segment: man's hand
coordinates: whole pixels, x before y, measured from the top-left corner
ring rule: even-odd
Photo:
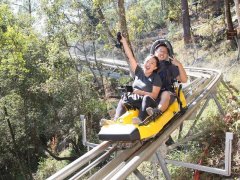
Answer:
[[[181,66],[182,65],[180,61],[178,61],[173,55],[173,58],[169,56],[169,59],[173,60],[171,61],[173,65],[177,66]]]

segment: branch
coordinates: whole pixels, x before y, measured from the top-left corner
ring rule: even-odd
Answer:
[[[110,43],[115,45],[116,43],[116,41],[114,37],[111,32],[111,31],[108,26],[106,20],[102,11],[100,5],[99,5],[96,10],[97,10],[97,11],[99,15],[99,19],[100,19],[104,29],[107,34],[108,39]]]
[[[28,11],[30,10],[24,6],[20,4],[14,3],[11,4],[13,5],[20,6],[21,7]]]
[[[48,152],[49,155],[58,161],[66,160],[73,161],[79,157],[74,156],[70,157],[60,157],[56,155],[52,152],[45,146],[42,146],[44,150]]]

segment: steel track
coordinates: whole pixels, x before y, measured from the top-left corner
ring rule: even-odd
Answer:
[[[133,147],[125,150],[118,150],[116,142],[111,142],[105,141],[59,171],[50,177],[49,176],[48,180],[69,179],[78,179],[82,178],[85,174],[89,172],[94,174],[88,178],[91,180],[100,179],[125,179],[133,172],[137,173],[137,167],[144,161],[150,158],[157,150],[161,144],[165,142],[175,129],[181,125],[183,121],[189,118],[193,112],[194,112],[199,108],[202,101],[207,98],[210,94],[215,92],[217,86],[222,80],[221,76],[221,72],[216,70],[211,69],[190,67],[186,67],[187,74],[191,80],[190,82],[186,84],[183,88],[188,104],[188,110],[183,114],[177,114],[178,117],[165,127],[156,137],[149,140],[150,141],[136,143]],[[100,163],[104,161],[110,157],[112,157],[110,161],[102,168],[97,171],[94,168]],[[114,64],[108,64],[108,66],[117,66]],[[123,69],[127,69],[124,66]]]

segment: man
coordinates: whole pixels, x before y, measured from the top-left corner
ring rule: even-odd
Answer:
[[[172,47],[170,43],[166,40],[162,39],[154,43],[151,50],[151,54],[153,54],[158,57],[159,61],[159,74],[161,78],[162,82],[162,85],[160,93],[160,101],[157,107],[155,108],[150,108],[152,107],[147,108],[147,113],[152,116],[157,117],[159,117],[168,107],[174,100],[175,99],[174,94],[175,93],[173,84],[175,79],[176,80],[183,83],[187,82],[187,75],[185,70],[182,65],[173,55]]]

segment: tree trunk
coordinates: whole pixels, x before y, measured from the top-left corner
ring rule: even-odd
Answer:
[[[7,122],[11,136],[13,145],[14,152],[17,159],[16,160],[17,162],[22,175],[23,175],[24,179],[30,179],[27,174],[28,174],[25,170],[23,165],[24,163],[25,162],[21,159],[19,150],[18,149],[15,139],[15,135],[10,121],[9,119],[7,110],[5,106],[4,107],[4,112],[5,118]]]
[[[225,14],[227,26],[227,37],[231,42],[232,49],[233,48],[238,47],[238,41],[236,41],[233,39],[237,36],[235,34],[231,34],[234,30],[232,19],[231,11],[230,6],[230,1],[228,0],[224,0]]]
[[[230,8],[229,0],[224,0],[225,12],[227,27],[228,31],[233,31],[234,30],[233,25],[231,13]]]
[[[127,40],[129,45],[130,45],[129,40],[129,36],[127,28],[126,17],[125,13],[124,0],[118,0],[118,8],[119,12],[117,13],[119,13],[120,25],[121,32],[124,34]],[[130,48],[132,49],[131,46]]]
[[[122,33],[123,33],[127,40],[129,46],[132,52],[133,52],[132,47],[129,40],[129,36],[127,28],[126,17],[125,13],[124,0],[118,0],[118,10],[120,22],[120,28]],[[130,74],[133,75],[133,72],[130,71]],[[130,66],[128,60],[127,62],[130,68]],[[126,55],[125,57],[127,58]],[[134,56],[134,53],[133,54]]]
[[[240,29],[240,16],[239,5],[239,1],[238,0],[234,0],[235,4],[235,8],[238,21],[238,29]]]
[[[215,4],[214,2],[215,9],[214,7],[215,11],[214,13],[216,18],[218,16],[221,15],[221,7],[222,3],[221,5],[221,0],[216,0]]]
[[[32,7],[31,0],[28,0],[28,10],[31,17],[32,14]]]
[[[181,0],[182,11],[183,31],[184,40],[184,44],[187,45],[191,43],[191,38],[190,23],[189,12],[188,5],[188,1],[186,0]]]
[[[240,47],[240,17],[239,4],[239,0],[234,0],[235,4],[236,13],[238,21],[237,32],[237,39],[238,53],[238,59],[239,61]]]

